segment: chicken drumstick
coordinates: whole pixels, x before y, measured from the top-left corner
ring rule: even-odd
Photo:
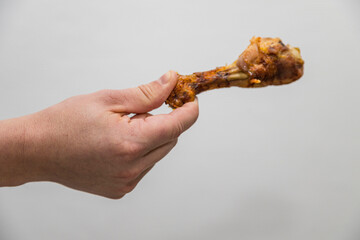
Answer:
[[[178,81],[176,86],[166,101],[172,108],[180,107],[187,102],[194,101],[195,95],[207,90],[235,86],[247,88],[262,87],[270,85],[278,85],[291,83],[300,78],[303,74],[303,68],[304,62],[301,57],[299,48],[293,47],[289,45],[285,46],[279,38],[269,38],[253,37],[249,46],[239,57],[235,62],[229,65],[204,72],[199,72],[188,75],[178,75]]]

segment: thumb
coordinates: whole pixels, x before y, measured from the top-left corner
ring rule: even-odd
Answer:
[[[125,111],[129,113],[143,113],[148,112],[161,106],[165,101],[168,97],[175,86],[177,82],[177,73],[173,71],[169,71],[157,80],[144,85],[133,88],[128,89],[120,90],[120,97],[121,104]]]

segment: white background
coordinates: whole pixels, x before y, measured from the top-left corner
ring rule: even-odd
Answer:
[[[360,240],[360,115],[359,111],[360,69],[360,2],[355,0],[248,1],[232,0],[195,0],[109,1],[69,0],[59,1],[37,0],[0,0],[0,119],[17,117],[38,111],[71,96],[108,88],[119,89],[133,87],[156,79],[170,68],[184,74],[205,70],[231,62],[245,49],[253,35],[279,37],[285,42],[301,48],[305,64],[305,76],[297,82],[286,86],[257,89],[234,88],[210,91],[199,96],[200,116],[196,124],[181,137],[177,147],[150,172],[132,193],[120,200],[111,200],[69,189],[53,183],[30,183],[20,187],[0,189],[0,240],[129,239],[196,239],[333,240]],[[164,106],[156,112],[170,112],[169,108]]]

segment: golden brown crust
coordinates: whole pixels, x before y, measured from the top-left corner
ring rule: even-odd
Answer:
[[[227,67],[221,67],[223,68],[218,68],[214,70],[203,72],[194,73],[190,75],[178,75],[178,80],[177,84],[166,101],[166,103],[170,105],[173,108],[181,107],[184,103],[194,101],[195,99],[195,95],[205,91],[213,89],[226,87],[230,87],[230,83],[228,81],[224,81],[225,77],[225,74],[223,70]]]
[[[287,45],[286,47],[279,38],[267,38],[253,37],[249,46],[239,57],[236,63],[240,70],[248,73],[251,79],[256,79],[261,81],[261,86],[274,85],[278,85],[290,83],[300,78],[303,74],[303,66],[304,62],[301,58],[299,49]],[[258,85],[253,87],[259,87]]]
[[[264,87],[270,85],[278,85],[290,83],[300,78],[303,74],[303,66],[304,62],[300,55],[300,50],[289,45],[285,46],[279,38],[267,38],[253,37],[249,46],[239,57],[233,64],[218,68],[209,71],[196,73],[189,75],[178,75],[178,81],[176,86],[166,101],[172,108],[180,107],[187,102],[194,101],[195,95],[207,90],[235,86],[247,88],[258,87]]]

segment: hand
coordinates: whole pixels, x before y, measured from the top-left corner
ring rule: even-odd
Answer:
[[[176,145],[178,137],[194,123],[198,116],[198,106],[197,101],[189,103],[167,114],[153,116],[147,112],[159,107],[167,98],[177,82],[177,76],[175,72],[169,72],[156,81],[135,88],[122,90],[104,90],[91,94],[73,97],[42,111],[24,118],[26,130],[23,155],[25,159],[24,164],[26,182],[31,181],[53,181],[75,189],[96,194],[110,198],[119,199],[131,191],[150,169]],[[130,118],[128,113],[135,113],[136,115]]]

